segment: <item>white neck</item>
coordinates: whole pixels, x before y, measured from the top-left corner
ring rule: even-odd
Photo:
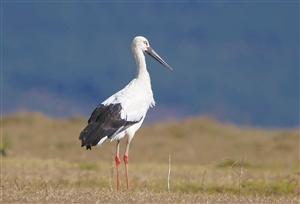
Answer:
[[[140,85],[144,88],[145,97],[146,97],[149,103],[149,107],[153,107],[155,104],[155,100],[154,102],[153,95],[151,86],[151,82],[149,74],[147,70],[145,58],[144,54],[142,50],[137,48],[132,48],[132,50],[135,60],[137,67],[136,79]]]
[[[147,70],[145,58],[144,54],[142,50],[137,48],[132,49],[132,50],[135,60],[137,66],[137,70],[136,77],[138,79],[144,80],[146,82],[150,82],[150,78],[149,74]]]

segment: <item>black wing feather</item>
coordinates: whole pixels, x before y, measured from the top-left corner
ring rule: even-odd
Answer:
[[[98,105],[91,115],[88,121],[88,124],[81,133],[79,138],[82,142],[81,146],[86,146],[86,149],[91,149],[91,146],[96,146],[102,138],[106,136],[110,138],[117,133],[122,131],[126,129],[132,125],[138,123],[142,118],[138,121],[127,121],[121,118],[121,113],[122,107],[120,103],[114,104],[104,105],[102,104]]]

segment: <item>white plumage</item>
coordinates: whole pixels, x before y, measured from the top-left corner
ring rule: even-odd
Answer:
[[[79,138],[82,140],[82,146],[86,146],[87,149],[91,149],[91,146],[100,145],[109,139],[110,141],[117,140],[116,155],[116,165],[117,169],[120,162],[119,155],[119,141],[127,135],[128,139],[126,145],[126,149],[124,155],[124,160],[126,167],[127,188],[128,184],[127,170],[129,147],[130,143],[136,132],[141,126],[149,108],[155,106],[155,102],[153,96],[150,77],[146,65],[144,52],[148,54],[154,58],[168,69],[173,70],[150,46],[148,40],[144,37],[138,36],[133,39],[131,47],[137,67],[137,73],[135,78],[125,87],[107,99],[95,108],[91,116],[86,127],[81,133]],[[117,189],[119,188],[118,171],[117,172]]]
[[[131,140],[135,133],[140,127],[143,122],[147,112],[149,108],[154,106],[155,102],[153,98],[153,94],[152,92],[150,78],[147,80],[143,80],[137,77],[130,82],[127,86],[115,94],[110,97],[102,103],[103,105],[116,104],[120,103],[122,107],[121,112],[121,119],[128,121],[141,121],[112,137],[111,140],[117,140],[122,139],[125,135],[129,136]],[[98,145],[100,144],[101,140]]]

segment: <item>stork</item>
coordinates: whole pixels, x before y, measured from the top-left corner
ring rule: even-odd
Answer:
[[[125,170],[127,189],[129,189],[128,172],[129,150],[130,144],[136,132],[141,126],[145,118],[148,109],[155,106],[149,73],[148,74],[144,53],[148,54],[169,70],[173,70],[150,46],[149,41],[144,37],[138,36],[133,39],[131,47],[137,67],[136,77],[125,87],[107,99],[96,107],[89,118],[87,126],[82,131],[80,134],[81,146],[85,146],[87,150],[94,146],[99,146],[107,140],[116,141],[115,163],[116,169],[116,181],[117,189],[118,191],[120,186],[119,177],[119,166],[121,162],[119,154],[119,148],[120,140],[126,136],[127,136],[126,146],[123,159],[125,164]]]

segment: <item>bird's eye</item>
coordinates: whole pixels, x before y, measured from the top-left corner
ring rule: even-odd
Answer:
[[[148,46],[148,42],[146,41],[144,41],[144,43],[147,47]]]

